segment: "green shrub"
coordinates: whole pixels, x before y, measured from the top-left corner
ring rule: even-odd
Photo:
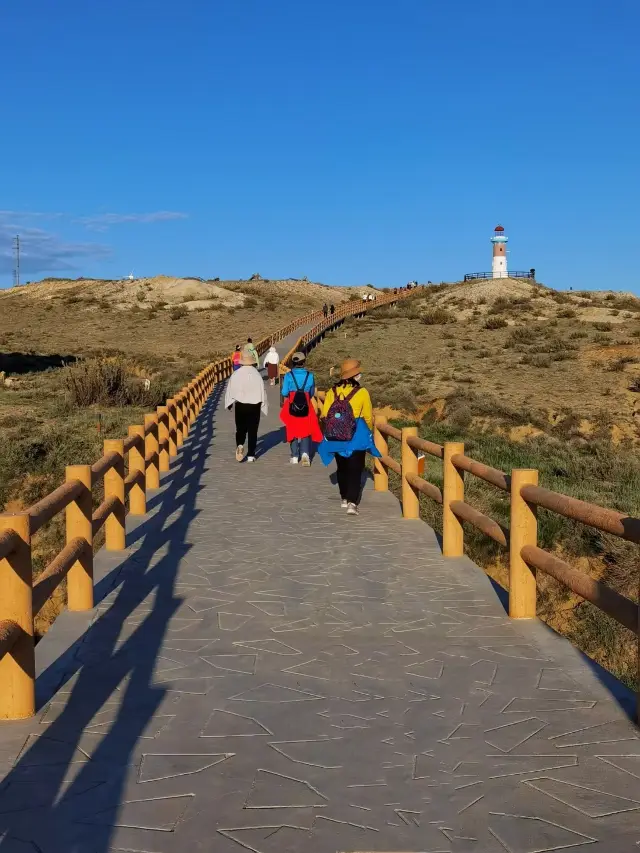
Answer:
[[[593,322],[593,328],[601,332],[610,332],[612,328],[612,324],[609,322]]]
[[[577,316],[577,312],[571,308],[565,308],[558,311],[556,315],[559,318],[574,318]]]
[[[425,325],[443,325],[449,323],[455,322],[455,318],[444,308],[437,307],[427,311],[420,315],[420,322]]]
[[[187,308],[181,305],[179,306],[175,306],[170,310],[169,315],[171,320],[174,321],[178,320],[187,316],[189,312]]]
[[[508,325],[507,321],[503,318],[492,316],[494,317],[488,317],[484,324],[484,328],[490,330],[495,330],[507,327]]]

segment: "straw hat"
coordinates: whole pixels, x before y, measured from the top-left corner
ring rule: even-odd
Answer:
[[[255,356],[248,347],[245,346],[242,351],[241,359],[240,360],[240,364],[244,366],[256,366],[256,361]]]
[[[352,378],[361,372],[361,363],[359,360],[352,358],[348,358],[341,364],[341,379],[344,380]]]
[[[304,363],[306,359],[306,355],[302,352],[298,351],[299,352],[294,353],[292,357],[292,362],[295,364],[300,364]]]

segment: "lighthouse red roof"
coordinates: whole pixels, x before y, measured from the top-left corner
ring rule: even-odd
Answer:
[[[494,230],[496,231],[494,232],[504,232],[505,229],[501,225],[497,225]]]

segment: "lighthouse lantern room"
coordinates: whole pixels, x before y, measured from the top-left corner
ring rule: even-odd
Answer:
[[[493,278],[501,278],[508,277],[507,267],[506,246],[508,239],[504,232],[504,228],[500,225],[495,226],[494,236],[490,239],[493,245],[492,274]]]

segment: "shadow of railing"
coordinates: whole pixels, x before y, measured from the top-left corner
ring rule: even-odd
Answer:
[[[221,391],[219,386],[209,399],[183,448],[172,475],[164,480],[155,515],[132,532],[141,544],[95,590],[105,594],[93,624],[65,658],[71,661],[40,723],[34,722],[31,734],[5,780],[0,795],[0,850],[14,850],[17,841],[29,842],[45,850],[54,832],[56,848],[71,853],[108,853],[125,787],[130,783],[135,749],[159,721],[153,720],[169,691],[154,683],[154,673],[169,623],[183,602],[174,589],[181,562],[189,550],[188,531],[198,513],[196,501],[212,444]]]

